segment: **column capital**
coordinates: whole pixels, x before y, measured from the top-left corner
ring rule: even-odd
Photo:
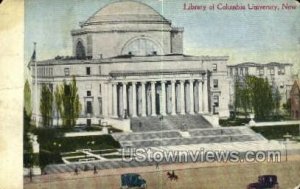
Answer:
[[[186,80],[179,80],[179,81],[181,84],[186,82],[184,81]]]
[[[137,82],[135,81],[131,81],[131,83],[135,85]]]
[[[148,82],[146,81],[140,81],[141,84],[144,85]]]
[[[151,81],[150,80],[151,84],[156,84],[156,81]]]
[[[191,83],[195,81],[195,79],[189,79],[190,84]]]
[[[171,80],[171,83],[174,84],[176,83],[176,80]]]
[[[165,80],[161,80],[160,82],[165,84],[166,83],[168,82]]]
[[[122,83],[123,85],[127,85],[129,83],[127,81],[123,81]]]

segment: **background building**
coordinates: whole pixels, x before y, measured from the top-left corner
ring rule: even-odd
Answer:
[[[248,75],[264,78],[267,78],[269,82],[274,88],[278,88],[281,98],[281,104],[286,103],[289,97],[289,92],[293,83],[292,78],[292,64],[286,63],[281,63],[273,62],[265,64],[254,63],[250,62],[244,62],[246,63],[242,63],[234,65],[228,65],[227,67],[228,75],[230,79],[230,103],[233,107],[234,101],[234,84],[236,80],[241,81],[241,77],[242,78]]]

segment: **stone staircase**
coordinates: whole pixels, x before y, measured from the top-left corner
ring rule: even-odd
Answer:
[[[151,117],[147,117],[131,118],[131,129],[133,132],[154,131],[170,130],[183,129],[181,128],[185,127],[185,129],[207,128],[211,128],[212,126],[203,116],[199,115],[193,115],[185,114],[187,115],[166,116],[162,118],[159,116]]]
[[[148,147],[165,146],[188,145],[193,144],[216,143],[240,142],[247,141],[255,141],[264,140],[264,138],[247,127],[235,127],[225,128],[220,127],[216,128],[189,129],[184,131],[178,130],[168,130],[143,132],[127,133],[117,133],[112,135],[114,139],[120,142],[121,146],[125,148],[129,147],[136,148]]]

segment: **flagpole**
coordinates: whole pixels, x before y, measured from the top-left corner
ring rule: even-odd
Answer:
[[[37,105],[38,107],[37,98],[37,94],[38,90],[37,85],[37,67],[36,56],[34,60],[35,68],[35,112],[36,116],[35,117],[36,127],[38,127],[38,109]],[[36,42],[34,42],[34,52],[36,52]]]

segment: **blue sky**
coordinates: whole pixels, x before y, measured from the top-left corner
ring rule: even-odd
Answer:
[[[186,54],[199,55],[229,55],[231,64],[250,61],[265,63],[273,61],[292,63],[300,66],[300,7],[292,11],[283,10],[275,11],[227,11],[223,10],[207,11],[183,11],[184,3],[198,5],[207,5],[225,3],[232,5],[262,4],[267,5],[276,5],[280,6],[284,2],[288,2],[296,5],[295,1],[281,0],[241,0],[237,1],[231,0],[200,0],[196,1],[172,0],[139,0],[151,6],[172,22],[174,26],[184,27],[184,48]],[[33,48],[33,41],[37,42],[37,56],[38,60],[49,59],[59,55],[71,55],[72,51],[72,44],[70,31],[79,27],[78,23],[85,20],[99,9],[112,1],[104,0],[26,0],[25,3],[25,62],[29,61]]]

